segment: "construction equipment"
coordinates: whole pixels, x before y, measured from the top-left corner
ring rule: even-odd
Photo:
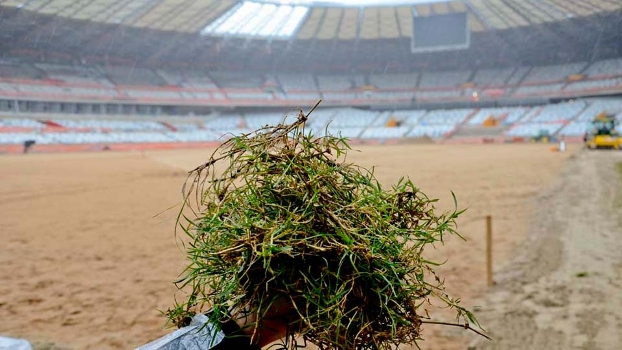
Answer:
[[[589,149],[622,149],[622,138],[617,131],[616,127],[618,123],[615,116],[607,114],[603,112],[596,116],[591,123],[590,127],[584,137],[585,146]]]
[[[544,129],[540,129],[537,134],[531,137],[530,139],[532,143],[546,143],[557,142],[557,140],[555,136],[551,134],[548,130]]]

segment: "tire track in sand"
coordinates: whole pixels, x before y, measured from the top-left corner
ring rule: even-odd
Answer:
[[[514,261],[496,274],[497,285],[483,298],[478,316],[494,341],[475,339],[469,350],[514,350],[518,349],[541,350],[605,350],[622,349],[622,237],[621,220],[622,210],[616,202],[616,195],[622,195],[622,182],[614,167],[617,162],[622,162],[622,152],[580,152],[569,161],[556,184],[546,192],[537,197],[537,212],[534,216],[530,236],[520,248]]]

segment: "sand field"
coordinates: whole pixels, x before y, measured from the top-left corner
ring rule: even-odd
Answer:
[[[169,332],[163,328],[165,319],[159,312],[172,305],[175,288],[171,283],[183,269],[186,260],[173,235],[176,209],[165,210],[179,203],[185,172],[209,158],[210,150],[8,155],[0,157],[0,335],[23,337],[39,344],[52,343],[58,348],[75,349],[129,349]],[[458,220],[459,232],[467,238],[466,242],[453,238],[435,251],[428,252],[430,258],[449,261],[441,268],[450,295],[460,296],[467,307],[479,306],[486,290],[485,264],[484,215],[493,215],[495,271],[506,271],[509,260],[517,255],[517,248],[528,235],[540,195],[553,185],[567,162],[579,153],[579,146],[571,146],[567,153],[550,152],[550,145],[521,144],[517,145],[409,145],[355,146],[361,152],[351,152],[348,159],[366,167],[376,166],[376,176],[387,186],[406,174],[427,194],[440,199],[439,208],[450,208],[453,204],[450,191],[455,192],[460,207],[468,207],[467,212]],[[473,337],[460,329],[448,329],[429,326],[424,329],[424,349],[465,349]]]

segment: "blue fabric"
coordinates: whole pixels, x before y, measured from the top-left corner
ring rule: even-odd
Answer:
[[[209,320],[207,316],[202,314],[196,314],[193,318],[189,326],[181,328],[176,331],[145,345],[136,348],[136,350],[204,350],[211,349],[223,341],[225,335],[222,330],[217,331],[212,324],[208,324]]]

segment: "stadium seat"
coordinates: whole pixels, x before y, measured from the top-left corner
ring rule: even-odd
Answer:
[[[381,75],[373,74],[369,77],[370,84],[380,89],[413,89],[417,87],[418,73],[407,73],[405,74],[385,74]]]
[[[421,79],[419,85],[420,88],[427,88],[450,87],[456,87],[468,81],[468,79],[472,72],[470,71],[447,71],[445,72],[426,72],[422,73]]]
[[[318,75],[317,78],[318,84],[321,91],[335,91],[350,90],[354,86],[352,82],[348,76],[342,75]]]
[[[157,86],[166,85],[166,81],[152,70],[144,68],[121,66],[115,66],[109,65],[104,68],[108,78],[118,85],[146,85]]]
[[[543,66],[533,67],[533,68],[523,81],[523,83],[555,82],[564,81],[568,76],[581,73],[587,64],[584,61],[579,63],[575,63],[558,65]]]
[[[585,70],[585,74],[591,77],[603,77],[618,76],[622,75],[622,57],[617,59],[609,59],[605,60],[597,61],[593,63]]]
[[[280,74],[276,76],[280,83],[282,88],[286,93],[294,91],[300,92],[303,91],[318,91],[313,75],[309,74]]]
[[[35,120],[27,118],[0,118],[0,127],[11,127],[28,128],[42,129],[45,126],[43,124]]]
[[[406,137],[417,138],[426,136],[432,138],[440,138],[442,137],[454,129],[454,126],[448,125],[419,125],[412,128],[406,135]]]
[[[504,124],[512,124],[517,122],[524,116],[526,112],[526,108],[514,107],[500,108],[483,108],[478,111],[476,115],[469,119],[468,124],[471,125],[480,125],[491,116],[498,119],[503,119],[500,121]]]
[[[505,135],[510,136],[531,137],[539,135],[543,130],[550,135],[554,134],[565,125],[562,123],[525,123],[523,124],[516,124],[507,131],[506,130]]]
[[[533,123],[548,122],[565,121],[572,120],[586,107],[586,103],[582,101],[574,101],[576,102],[568,103],[550,104],[545,106],[540,112],[528,121]]]
[[[396,139],[404,137],[410,128],[407,126],[401,126],[399,127],[371,127],[366,129],[359,138],[366,139]]]
[[[622,88],[622,78],[612,78],[610,79],[606,79],[592,80],[573,82],[567,85],[563,90],[570,91],[588,91],[593,90],[614,89],[616,90]]]
[[[510,68],[506,69],[481,69],[477,71],[472,80],[472,82],[476,84],[477,87],[497,87],[505,85],[507,81],[514,72],[514,68]]]
[[[564,85],[562,82],[557,84],[547,84],[543,85],[525,86],[521,86],[516,89],[514,93],[516,95],[532,95],[553,94],[560,93]]]
[[[622,112],[622,101],[617,99],[603,99],[601,100],[595,100],[589,101],[589,106],[575,119],[578,121],[590,122],[599,114],[603,112],[615,115]]]
[[[420,125],[431,125],[448,126],[452,128],[456,125],[464,121],[468,115],[474,111],[473,109],[452,109],[448,110],[435,110],[431,111],[423,117],[420,121]]]

